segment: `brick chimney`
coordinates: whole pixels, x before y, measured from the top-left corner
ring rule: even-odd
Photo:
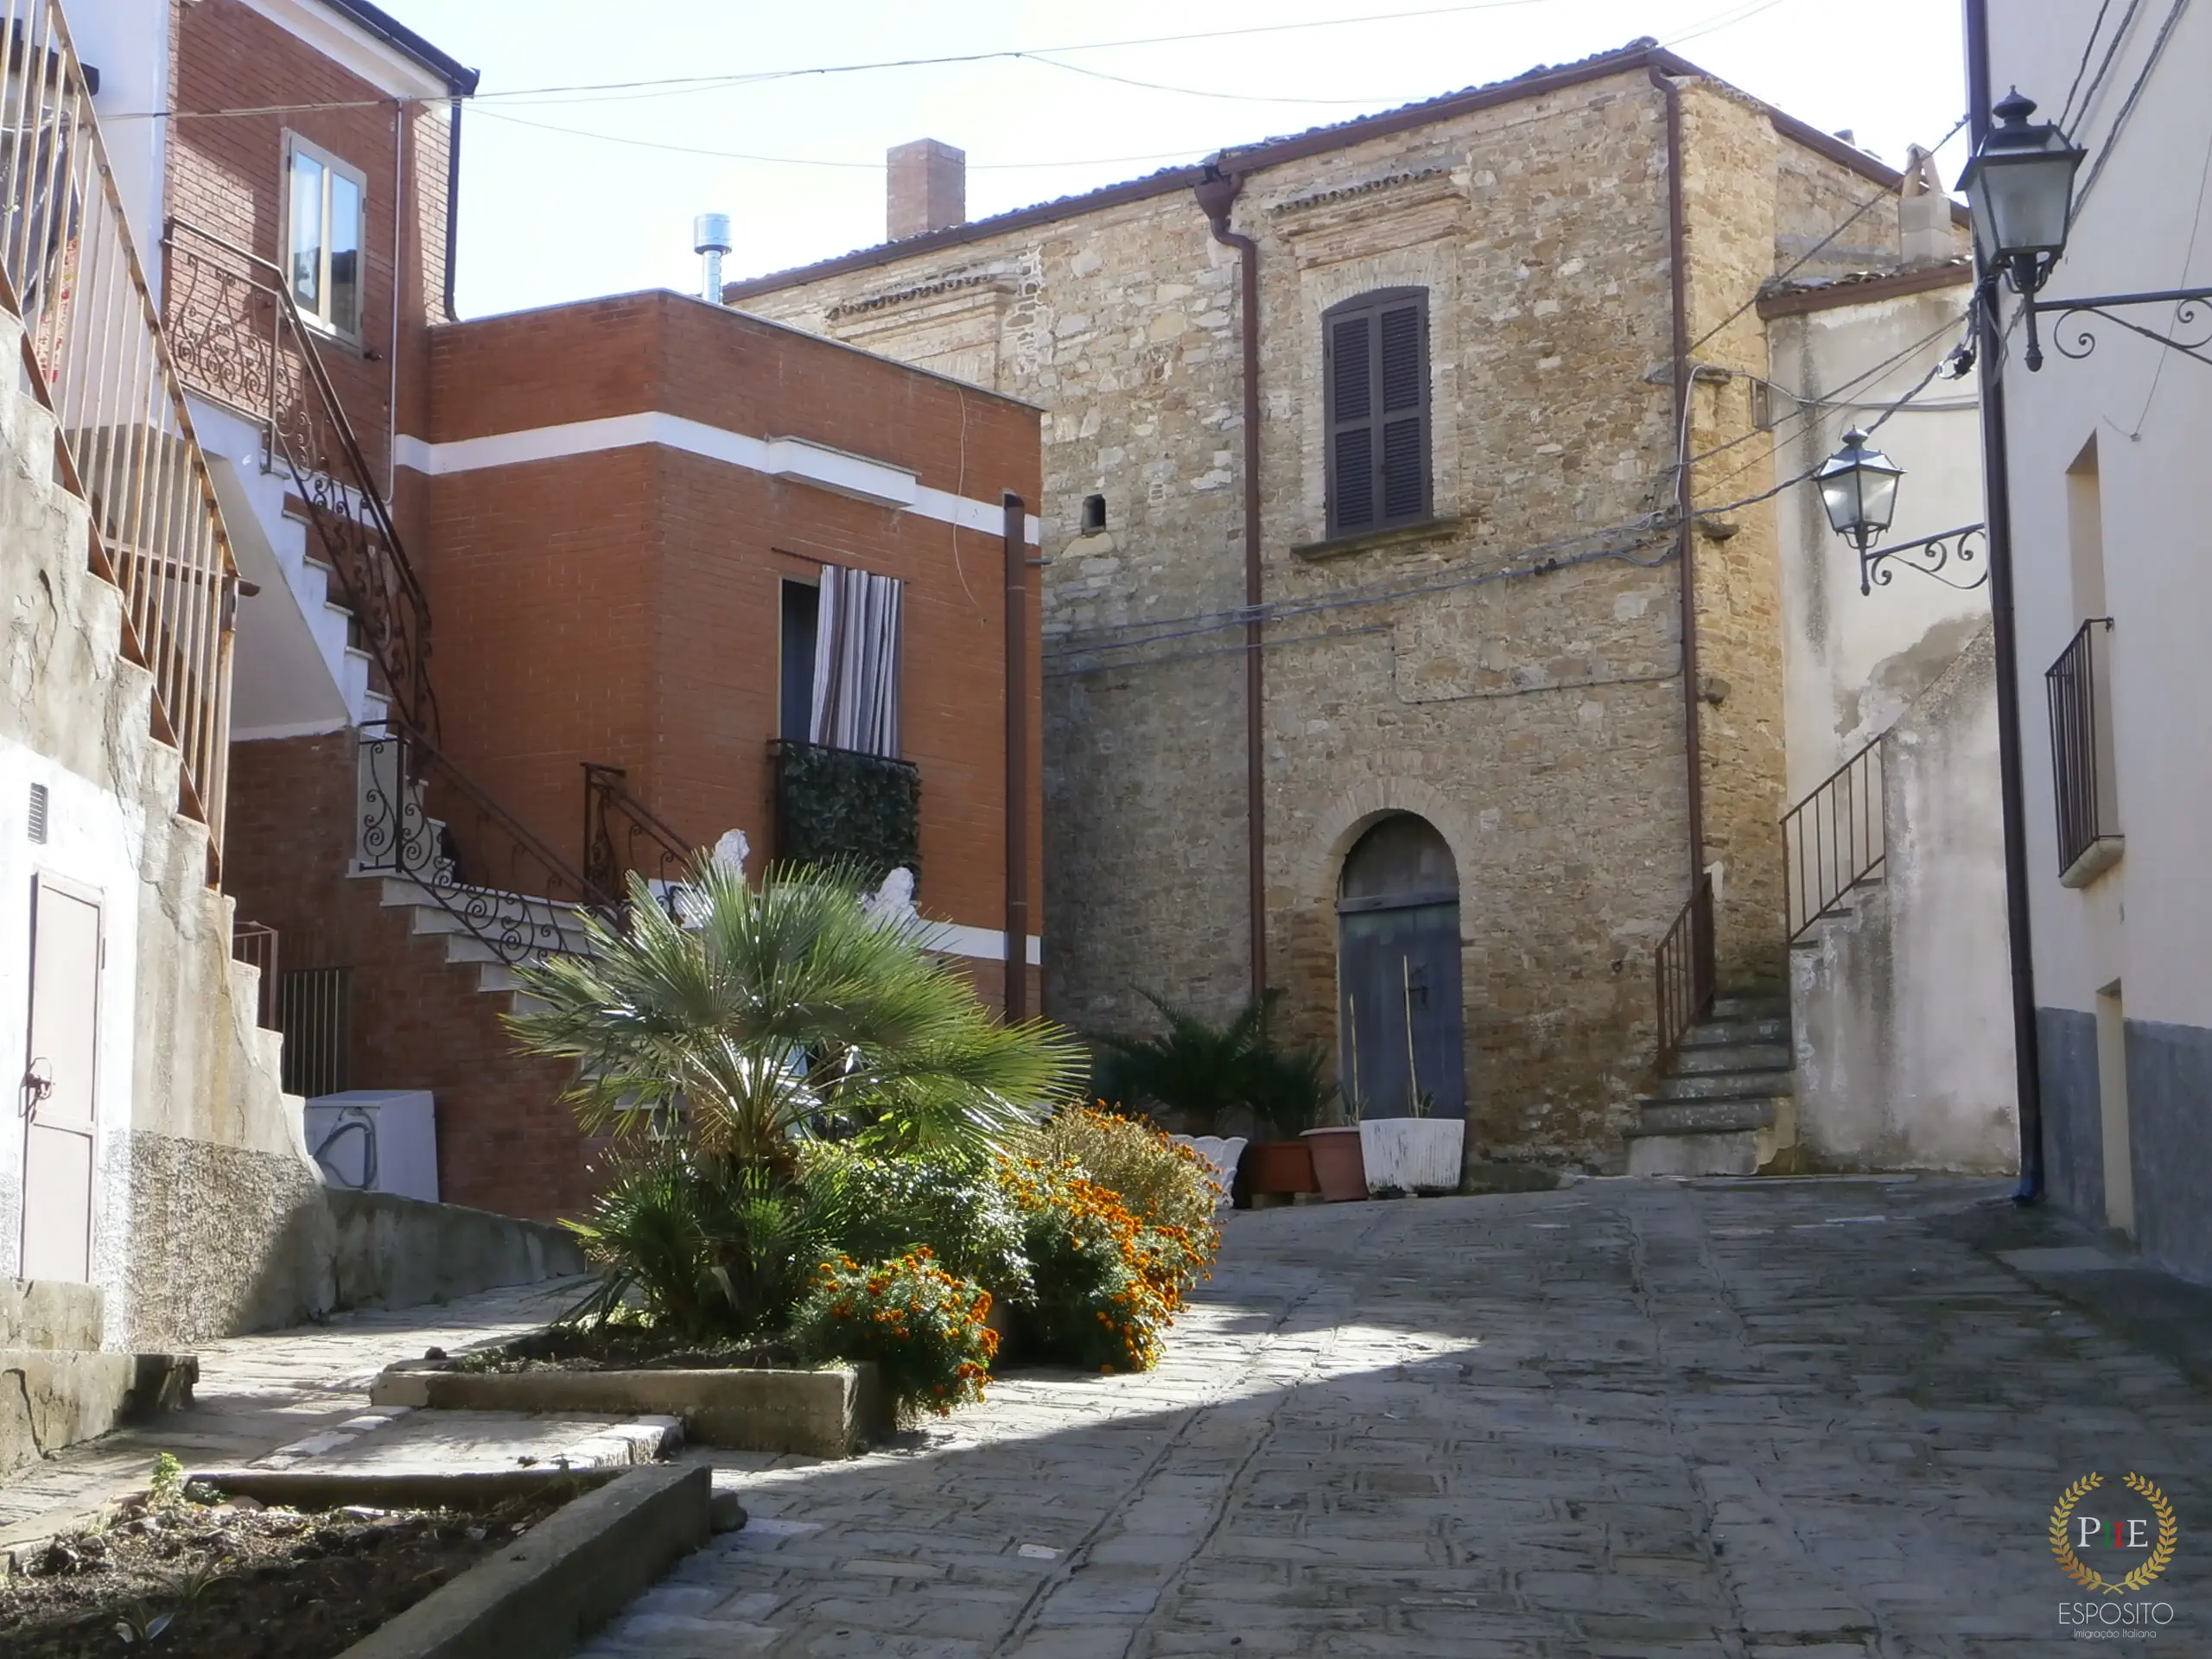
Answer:
[[[1909,148],[1902,180],[1898,213],[1901,263],[1908,268],[1942,263],[1953,257],[1955,251],[1952,234],[1950,200],[1942,188],[1932,153],[1915,144]]]
[[[887,238],[893,241],[965,223],[965,152],[935,139],[925,138],[891,148],[887,153]]]

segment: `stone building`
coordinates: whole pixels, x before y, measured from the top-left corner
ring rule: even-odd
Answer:
[[[1756,297],[1778,273],[1812,279],[1898,263],[1897,172],[1641,41],[1621,50],[970,224],[892,206],[902,240],[726,289],[732,303],[1043,405],[1049,1013],[1088,1031],[1141,1025],[1141,989],[1222,1014],[1263,984],[1284,988],[1294,1033],[1325,1046],[1373,1111],[1465,1094],[1473,1145],[1484,1155],[1614,1166],[1655,1054],[1654,952],[1710,873],[1722,984],[1779,989],[1784,941],[1775,822],[1785,802],[1783,627],[1771,491],[1782,435],[1760,430],[1769,345]]]

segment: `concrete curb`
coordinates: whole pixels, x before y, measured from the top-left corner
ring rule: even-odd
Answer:
[[[840,1459],[887,1435],[894,1427],[889,1402],[871,1363],[810,1370],[742,1370],[474,1372],[458,1370],[448,1360],[404,1362],[386,1368],[371,1388],[376,1407],[531,1413],[652,1414],[681,1419],[690,1440],[716,1446]]]
[[[246,1467],[188,1471],[185,1486],[206,1485],[231,1497],[251,1497],[263,1503],[312,1510],[363,1505],[388,1509],[446,1508],[468,1510],[540,1491],[566,1480],[582,1488],[598,1488],[631,1472],[633,1466],[564,1467],[550,1463],[532,1468],[447,1471],[300,1471]]]
[[[502,1551],[465,1573],[344,1651],[339,1659],[561,1659],[591,1630],[607,1620],[709,1535],[711,1473],[704,1465],[688,1468],[658,1466],[633,1469],[573,1502]]]

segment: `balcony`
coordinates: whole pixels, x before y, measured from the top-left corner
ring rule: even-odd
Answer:
[[[2120,830],[2113,758],[2108,656],[2113,620],[2099,618],[2086,620],[2046,675],[2050,721],[2058,855],[2063,886],[2082,888],[2120,860],[2125,842]]]
[[[775,857],[781,861],[815,864],[846,861],[874,884],[894,868],[905,868],[918,877],[919,773],[912,764],[890,758],[780,738],[771,742],[775,782]]]

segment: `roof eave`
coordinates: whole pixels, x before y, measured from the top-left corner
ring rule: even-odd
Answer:
[[[480,72],[466,67],[366,0],[323,0],[330,9],[444,80],[452,92],[460,97],[472,96],[476,90],[480,78]]]

